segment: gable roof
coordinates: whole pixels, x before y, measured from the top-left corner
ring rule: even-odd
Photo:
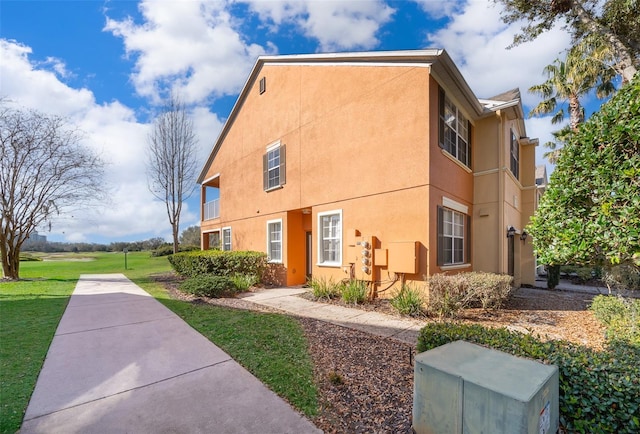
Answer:
[[[212,150],[197,179],[198,184],[203,184],[207,172],[249,93],[263,66],[267,64],[337,64],[394,64],[411,65],[419,64],[428,65],[430,69],[430,74],[439,83],[468,106],[476,118],[498,109],[511,106],[515,103],[520,104],[520,94],[518,88],[499,95],[490,100],[480,100],[476,97],[464,78],[446,51],[442,49],[426,49],[420,50],[386,51],[306,54],[274,56],[262,56],[258,57],[214,145]]]

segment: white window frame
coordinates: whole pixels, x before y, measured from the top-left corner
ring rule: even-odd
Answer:
[[[519,181],[520,167],[519,168],[520,161],[520,144],[517,136],[513,130],[511,130],[510,143],[510,170],[514,177]]]
[[[470,153],[471,149],[470,136],[470,123],[468,119],[464,114],[448,96],[443,90],[442,92],[444,113],[439,113],[440,120],[440,124],[439,128],[445,129],[440,133],[442,138],[441,147],[447,152],[467,167],[471,168],[471,162]],[[451,130],[456,143],[447,143],[447,130]],[[465,158],[461,157],[461,150],[464,146]],[[451,118],[447,120],[447,111],[450,111]]]
[[[267,191],[272,190],[278,188],[282,185],[281,182],[281,144],[278,140],[278,142],[271,145],[266,149],[267,159]],[[276,151],[278,151],[278,162],[277,166],[269,167],[271,159],[270,155]],[[271,178],[271,173],[276,170],[277,169],[278,173],[277,177]]]
[[[221,250],[226,251],[231,251],[232,249],[232,228],[230,227],[223,227],[221,230]],[[226,234],[228,234],[228,243],[226,241]],[[228,248],[227,249],[227,244],[228,244]]]
[[[327,211],[317,213],[318,246],[317,250],[318,258],[317,266],[334,267],[342,267],[342,253],[343,241],[342,236],[343,218],[342,209]],[[339,221],[336,227],[337,236],[325,238],[322,224],[325,217],[334,216],[339,216]],[[324,241],[337,241],[338,246],[335,250],[337,253],[337,260],[332,261],[325,258]]]
[[[266,221],[266,242],[267,248],[268,262],[273,263],[282,263],[283,259],[283,228],[282,219],[274,219]],[[279,236],[279,240],[273,240],[271,236],[272,234],[272,225],[276,224],[280,224]],[[279,244],[280,248],[280,258],[275,258],[271,256],[272,248],[273,244]]]
[[[443,207],[443,237],[446,243],[450,243],[452,257],[450,262],[443,258],[443,265],[459,265],[465,263],[466,249],[466,215],[463,213],[449,208]],[[456,250],[460,250],[461,257],[460,261],[456,260]],[[456,240],[461,240],[461,249],[456,249]],[[450,226],[450,233],[447,234],[446,226]],[[456,217],[460,218],[461,222],[456,222]],[[457,234],[456,227],[462,235]],[[447,223],[447,216],[450,216],[448,221]]]

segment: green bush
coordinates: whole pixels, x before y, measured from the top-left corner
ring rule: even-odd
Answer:
[[[228,251],[207,250],[201,251],[183,252],[171,255],[167,258],[175,271],[180,275],[190,277],[205,274],[220,276],[232,276],[235,274],[253,275],[262,277],[264,271],[266,266],[266,254],[261,252],[245,251]]]
[[[403,315],[416,316],[421,316],[423,313],[424,298],[420,289],[408,284],[403,284],[401,288],[390,300],[390,305]]]
[[[236,292],[236,288],[233,282],[229,277],[224,276],[198,275],[200,276],[191,277],[181,283],[180,288],[183,292],[189,293],[197,296],[201,296],[215,298],[228,294]]]
[[[575,266],[570,265],[560,267],[561,272],[572,278],[576,279],[580,282],[586,282],[594,277],[594,273],[592,268],[588,267]]]
[[[598,319],[606,325],[607,329],[607,338],[610,340],[620,340],[636,346],[640,349],[640,300],[630,298],[626,299],[620,296],[612,296],[598,295],[593,300],[590,306],[590,309]]]
[[[428,313],[444,317],[455,317],[460,310],[476,304],[485,309],[492,308],[499,308],[508,297],[511,291],[511,276],[482,272],[468,272],[453,275],[435,274],[428,278],[429,292],[427,307]]]
[[[259,278],[255,275],[251,274],[243,274],[237,273],[230,277],[230,278],[237,290],[241,292],[244,292],[248,290],[259,282]]]
[[[320,299],[332,299],[338,297],[340,294],[340,287],[334,282],[332,278],[328,279],[324,277],[312,277],[308,282],[309,287],[310,287],[315,298]]]
[[[342,300],[347,303],[356,304],[363,304],[366,300],[368,290],[367,283],[363,281],[355,280],[350,280],[341,284],[339,289],[341,294]]]
[[[476,325],[466,325],[446,323],[436,323],[428,325],[421,330],[418,338],[417,351],[422,352],[456,340],[464,340],[493,348],[517,356],[536,359],[544,363],[557,365],[559,372],[560,420],[566,431],[574,433],[636,433],[640,431],[640,420],[637,415],[640,414],[640,352],[639,348],[620,341],[612,342],[606,351],[599,352],[563,341],[553,341],[543,342],[533,336],[507,330],[506,328],[492,329]]]

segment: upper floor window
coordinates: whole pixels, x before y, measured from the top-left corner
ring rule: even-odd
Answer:
[[[277,143],[268,147],[266,152],[263,156],[263,188],[266,191],[280,187],[285,184],[286,172],[285,162],[286,158],[285,146]]]
[[[442,89],[440,89],[439,96],[439,143],[442,148],[469,168],[471,165],[470,126],[469,122],[461,111],[451,102]]]
[[[268,258],[269,262],[274,262],[278,263],[282,262],[282,220],[281,219],[277,220],[271,220],[267,222],[267,250]]]
[[[342,240],[342,210],[334,211],[324,212],[318,214],[318,232],[319,236],[318,251],[318,261],[319,265],[332,266],[341,266]]]
[[[223,251],[231,251],[232,249],[231,227],[225,227],[227,228],[222,228],[222,242],[221,246]]]
[[[443,207],[438,207],[438,219],[437,223],[438,237],[438,244],[437,259],[438,265],[456,265],[470,263],[470,220],[469,216],[458,211]]]
[[[517,138],[513,131],[511,131],[510,148],[510,169],[515,178],[519,180],[519,143]]]

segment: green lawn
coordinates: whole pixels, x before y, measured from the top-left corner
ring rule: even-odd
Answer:
[[[127,270],[124,270],[124,253],[60,254],[57,261],[21,262],[21,282],[0,282],[0,433],[15,433],[19,428],[38,375],[57,326],[80,274],[111,273],[123,273],[179,315],[193,327],[214,342],[281,396],[307,415],[315,414],[317,406],[315,386],[313,382],[313,367],[307,352],[307,343],[301,328],[294,319],[280,315],[240,311],[205,305],[197,305],[171,299],[161,285],[154,282],[149,276],[171,270],[166,257],[152,258],[148,252],[132,252],[127,255]]]

